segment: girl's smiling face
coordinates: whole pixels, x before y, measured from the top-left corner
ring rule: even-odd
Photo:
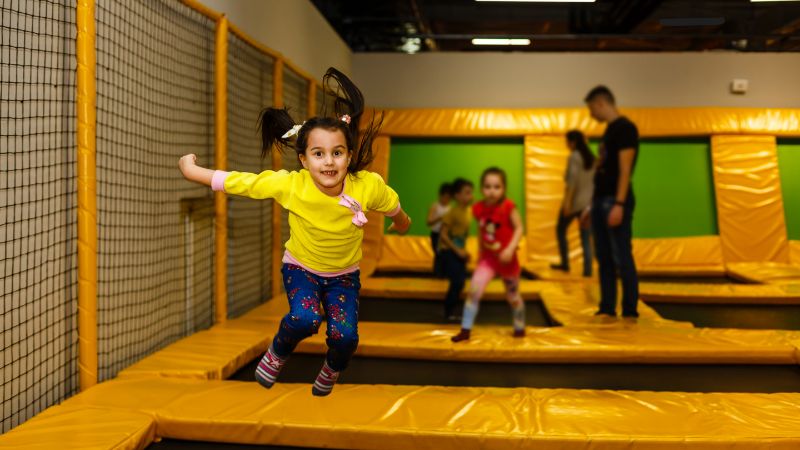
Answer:
[[[322,128],[315,128],[309,132],[306,151],[298,156],[304,168],[308,170],[312,179],[319,190],[329,196],[336,196],[342,193],[344,181],[351,158],[344,134],[339,130],[329,130]]]

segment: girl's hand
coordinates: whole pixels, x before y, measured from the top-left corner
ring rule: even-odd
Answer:
[[[387,230],[387,232],[395,232],[400,235],[405,235],[410,228],[411,224],[411,220],[409,216],[403,212],[394,217],[392,223]],[[397,217],[401,215],[403,217]]]
[[[515,252],[513,248],[508,247],[504,249],[499,253],[499,261],[503,264],[509,264],[512,260]]]
[[[470,257],[469,253],[466,250],[458,248],[456,252],[458,256],[462,259],[466,261],[468,261]]]
[[[196,166],[196,159],[197,159],[195,154],[187,154],[180,158],[178,165],[180,170],[184,177],[189,178],[189,174],[192,168]]]
[[[210,186],[211,184],[214,171],[209,169],[203,168],[196,165],[196,154],[187,154],[180,158],[178,165],[181,172],[187,180]]]

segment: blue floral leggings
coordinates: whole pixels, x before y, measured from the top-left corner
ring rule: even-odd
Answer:
[[[329,367],[336,371],[345,370],[358,345],[358,296],[360,288],[360,271],[335,277],[324,277],[313,274],[296,265],[284,264],[282,268],[284,283],[290,307],[289,313],[282,319],[279,330],[273,341],[273,349],[277,356],[284,358],[288,357],[302,340],[318,332],[323,318],[323,308],[327,318],[327,362]]]

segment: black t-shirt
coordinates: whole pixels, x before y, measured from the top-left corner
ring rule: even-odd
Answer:
[[[638,130],[633,122],[623,116],[608,124],[601,141],[599,148],[599,161],[594,180],[594,198],[605,196],[616,196],[619,176],[619,154],[621,150],[631,148],[635,149],[634,161],[631,170],[631,179],[638,155],[639,144],[638,139]]]

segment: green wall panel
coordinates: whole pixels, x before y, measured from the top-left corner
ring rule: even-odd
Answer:
[[[709,142],[705,139],[642,140],[634,180],[637,203],[634,221],[634,237],[656,238],[718,235]],[[400,194],[402,203],[414,221],[410,234],[427,235],[429,231],[424,222],[431,203],[435,200],[439,184],[461,176],[472,180],[477,187],[481,171],[494,164],[506,170],[509,177],[508,196],[519,206],[524,218],[524,150],[522,141],[515,139],[393,139],[390,158],[389,183]],[[596,149],[596,140],[590,143]],[[476,199],[481,195],[476,189]]]
[[[709,140],[669,139],[662,140],[642,140],[633,179],[637,203],[634,215],[634,237],[645,238],[658,238],[718,235],[710,144]]]
[[[787,229],[789,239],[794,240],[800,240],[800,140],[778,140],[778,159]]]
[[[409,235],[428,235],[430,231],[425,222],[430,205],[437,199],[439,185],[444,182],[450,182],[457,177],[467,178],[475,184],[475,199],[480,198],[479,182],[482,171],[491,166],[498,166],[506,171],[508,178],[507,196],[517,204],[524,218],[524,149],[522,139],[408,139],[392,138],[389,171],[389,183],[399,194],[403,208],[409,213],[413,221]],[[471,235],[475,235],[475,224]]]

